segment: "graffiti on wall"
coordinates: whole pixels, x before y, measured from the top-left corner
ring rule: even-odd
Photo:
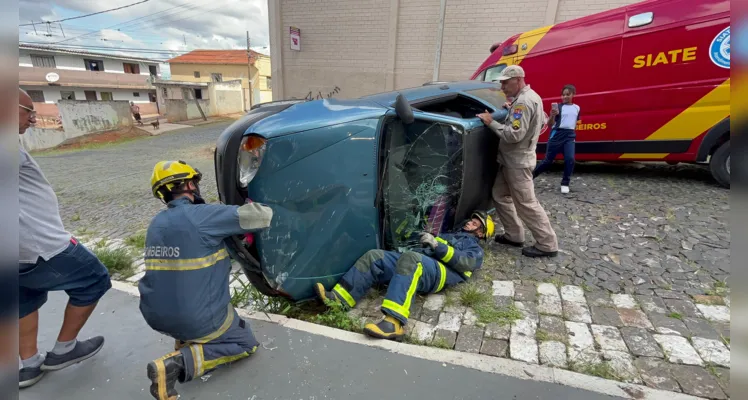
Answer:
[[[341,89],[337,86],[335,86],[333,90],[324,95],[320,90],[315,96],[311,90],[308,93],[304,98],[306,101],[317,100],[327,98],[332,98],[334,95],[339,93]]]

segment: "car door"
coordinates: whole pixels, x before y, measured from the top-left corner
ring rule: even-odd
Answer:
[[[382,247],[389,250],[403,250],[418,247],[418,232],[426,231],[436,234],[452,229],[461,192],[463,173],[462,164],[465,126],[454,122],[451,118],[416,111],[414,123],[406,124],[393,115],[386,117],[382,131],[382,153],[378,197],[381,219]]]
[[[621,73],[618,80],[621,86],[616,95],[616,102],[618,109],[616,146],[624,159],[664,159],[670,155],[688,153],[692,140],[729,115],[729,70],[717,65],[710,50],[716,39],[730,26],[729,0],[705,0],[696,5],[691,1],[673,0],[634,5],[628,8],[622,51]]]

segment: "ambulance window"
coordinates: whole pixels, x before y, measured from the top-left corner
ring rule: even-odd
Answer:
[[[505,64],[500,64],[486,70],[485,73],[485,77],[483,80],[487,82],[492,82],[497,80],[500,74],[507,65]]]

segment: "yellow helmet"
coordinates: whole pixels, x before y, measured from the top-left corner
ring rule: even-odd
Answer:
[[[192,167],[183,161],[161,161],[156,164],[153,171],[151,179],[151,184],[153,195],[160,200],[165,201],[165,194],[172,191],[172,190],[188,180],[194,180],[198,182],[202,177],[200,171]]]
[[[483,226],[484,239],[489,240],[487,239],[493,237],[495,230],[495,225],[490,215],[483,211],[474,211],[471,216],[471,218],[476,218],[480,220]]]

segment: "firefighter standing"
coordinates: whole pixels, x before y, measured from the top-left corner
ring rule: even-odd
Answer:
[[[540,96],[525,83],[525,72],[519,65],[505,67],[498,79],[506,96],[515,99],[507,105],[509,112],[503,122],[495,121],[488,111],[477,116],[499,137],[498,163],[499,168],[492,192],[497,211],[505,233],[495,238],[497,242],[518,247],[523,246],[525,236],[522,221],[528,227],[536,241],[535,245],[523,248],[522,253],[528,257],[556,256],[558,251],[557,237],[543,208],[536,198],[533,182],[533,170],[536,165],[536,150],[538,138],[542,128],[547,122]]]
[[[401,254],[395,251],[371,250],[364,254],[329,292],[321,283],[316,283],[315,290],[320,300],[337,302],[352,309],[374,284],[389,284],[381,309],[385,317],[377,324],[370,323],[365,326],[364,333],[375,338],[401,340],[404,335],[403,325],[407,324],[411,305],[416,293],[434,293],[467,280],[473,272],[481,267],[483,259],[483,250],[479,244],[479,240],[493,236],[494,224],[491,218],[484,212],[476,211],[463,226],[461,231],[436,237],[428,233],[421,233],[420,240],[425,248],[415,251],[408,251]]]
[[[237,206],[204,204],[199,191],[200,172],[181,161],[162,161],[155,166],[151,180],[153,195],[168,204],[167,208],[155,216],[147,230],[145,256],[146,272],[139,284],[141,314],[152,329],[176,339],[175,351],[147,364],[147,374],[152,383],[149,391],[158,400],[172,400],[177,398],[175,383],[190,381],[220,366],[246,357],[255,352],[258,344],[247,322],[240,318],[230,303],[229,280],[231,265],[224,239],[231,236],[264,229],[269,226],[273,213],[271,209],[258,203]]]

